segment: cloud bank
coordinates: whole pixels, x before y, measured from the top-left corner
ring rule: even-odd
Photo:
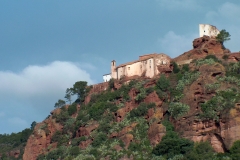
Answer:
[[[0,77],[1,81],[0,86],[0,107],[1,105],[0,116],[1,120],[0,125],[1,128],[5,128],[0,132],[4,133],[14,129],[15,126],[14,130],[19,131],[24,128],[29,127],[32,121],[41,121],[47,116],[50,111],[54,109],[54,103],[59,99],[64,99],[65,89],[71,87],[77,81],[86,81],[90,84],[94,84],[94,81],[90,77],[89,73],[79,67],[82,64],[78,64],[70,62],[59,61],[55,61],[43,66],[35,65],[29,66],[25,68],[20,72],[16,73],[9,71],[0,71]]]

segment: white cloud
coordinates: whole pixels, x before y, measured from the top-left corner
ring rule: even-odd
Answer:
[[[179,55],[182,54],[187,51],[191,49],[192,49],[192,45],[191,45],[193,40],[199,36],[194,34],[188,35],[178,35],[173,32],[174,31],[169,31],[163,38],[159,38],[157,44],[160,45],[162,51],[171,57],[174,58]]]
[[[240,16],[240,5],[234,4],[235,3],[226,2],[219,6],[216,10],[210,11],[209,10],[206,14],[206,19],[210,21],[217,22],[225,22],[225,23],[230,21],[239,24]]]
[[[25,96],[43,95],[44,94],[57,93],[62,90],[72,86],[74,82],[83,80],[88,82],[89,84],[93,83],[88,73],[80,68],[78,68],[76,64],[69,62],[56,61],[44,66],[40,66],[34,65],[26,67],[23,71],[19,73],[15,73],[7,71],[0,71],[0,77],[1,81],[0,86],[0,94],[4,94],[8,93],[12,95]]]
[[[194,9],[194,11],[198,10],[202,8],[198,3],[200,1],[192,0],[156,0],[160,6],[161,8],[171,10],[189,10],[193,11]]]
[[[86,81],[90,84],[94,84],[94,82],[86,71],[80,68],[81,64],[72,63],[72,62],[55,61],[49,64],[41,66],[37,65],[28,66],[18,73],[7,71],[0,71],[0,77],[1,81],[0,86],[0,104],[1,108],[0,117],[2,117],[3,121],[0,121],[0,128],[3,128],[0,133],[8,133],[13,131],[16,132],[20,131],[25,128],[30,126],[33,121],[42,121],[50,112],[54,107],[55,102],[59,99],[64,99],[64,95],[67,88],[72,87],[75,82],[80,81]],[[87,67],[84,68],[94,67],[91,65],[83,64]]]

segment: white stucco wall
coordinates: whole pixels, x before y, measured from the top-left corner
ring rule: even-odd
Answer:
[[[149,59],[145,61],[147,62],[145,68],[146,66],[146,72],[145,76],[148,77],[152,78],[154,75],[154,59],[152,58]]]
[[[163,66],[169,66],[170,64],[170,57],[164,54],[156,54],[153,56],[148,58],[144,57],[142,57],[137,61],[130,63],[129,63],[125,65],[121,65],[115,69],[116,73],[116,79],[120,79],[121,77],[125,76],[129,77],[137,75],[138,76],[145,76],[151,78],[158,74],[159,74],[158,67],[156,67],[160,65]],[[112,74],[113,76],[113,71]]]
[[[107,74],[103,75],[103,78],[104,82],[108,82],[112,77],[111,78],[111,74]]]
[[[216,37],[218,35],[220,31],[214,26],[207,24],[199,24],[199,33],[200,37],[203,37],[205,35],[212,37]]]

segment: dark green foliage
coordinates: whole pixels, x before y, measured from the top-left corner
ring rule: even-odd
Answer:
[[[200,116],[201,118],[206,119],[211,119],[218,120],[218,115],[217,117],[218,112],[223,113],[224,113],[235,106],[233,105],[240,100],[240,98],[238,94],[237,95],[236,90],[224,90],[226,91],[221,91],[217,93],[217,95],[213,97],[208,101],[201,105],[201,109],[203,112]]]
[[[210,160],[214,159],[214,151],[212,147],[209,142],[198,142],[200,143],[196,143],[194,149],[186,155],[186,159],[191,160]]]
[[[79,82],[75,82],[75,85],[74,83],[73,88],[71,88],[73,94],[77,94],[78,98],[80,102],[80,103],[84,101],[85,98],[87,93],[89,90],[87,90],[87,82],[85,81],[77,81]]]
[[[95,156],[93,157],[98,157],[99,155],[99,154],[98,150],[94,148],[95,149],[91,149],[89,152],[89,154]]]
[[[80,151],[78,146],[75,146],[71,148],[69,152],[70,155],[73,156],[77,156],[80,152]]]
[[[66,91],[65,97],[63,98],[67,99],[67,102],[70,102],[70,105],[72,101],[71,96],[75,94],[73,94],[73,89],[69,88],[67,88]]]
[[[67,121],[70,117],[67,111],[61,111],[60,114],[56,115],[56,114],[52,117],[55,118],[56,118],[56,122],[62,124],[63,125],[65,121]]]
[[[167,79],[165,75],[161,75],[156,84],[156,88],[161,90],[162,91],[167,91],[170,85],[169,79]]]
[[[161,100],[166,101],[168,98],[168,96],[167,92],[165,92],[159,89],[156,89],[156,92],[158,96]]]
[[[91,118],[92,118],[96,120],[100,119],[104,112],[107,107],[106,103],[104,102],[101,102],[93,104],[89,110],[90,119]]]
[[[72,143],[71,141],[72,146],[79,146],[80,142],[85,141],[88,139],[84,136],[83,136],[81,137],[80,137],[72,139]]]
[[[235,141],[230,149],[231,157],[233,160],[239,160],[240,158],[240,141],[238,140],[239,141]]]
[[[22,131],[17,133],[5,134],[0,134],[0,153],[8,152],[17,147],[20,148],[24,148],[27,141],[29,137],[32,133],[32,130],[28,128]]]
[[[102,132],[108,134],[110,129],[111,129],[111,126],[109,121],[104,121],[99,125],[98,130],[100,132]]]
[[[130,144],[128,148],[128,150],[133,151],[137,151],[141,150],[140,144],[136,143],[137,142],[134,142],[130,143]]]
[[[174,131],[174,127],[170,121],[166,120],[165,120],[161,122],[163,123],[162,124],[166,127],[166,131],[169,132],[170,131]]]
[[[36,121],[33,121],[31,124],[31,128],[29,129],[34,130],[34,128],[36,125],[37,124]]]
[[[180,70],[177,63],[175,62],[171,63],[173,64],[173,73],[178,73]]]
[[[240,62],[236,63],[231,63],[225,68],[227,68],[226,71],[226,76],[229,76],[227,77],[231,76],[238,77],[236,78],[240,79]]]
[[[102,133],[101,133],[97,135],[94,139],[92,143],[93,148],[94,147],[98,147],[99,146],[106,141],[108,137],[107,136],[106,134]]]
[[[189,64],[184,64],[182,67],[182,71],[184,72],[188,72],[190,69],[189,68]]]
[[[169,131],[162,139],[161,143],[160,143],[152,150],[153,154],[158,155],[162,155],[168,157],[166,158],[171,158],[175,155],[182,154],[184,155],[193,149],[193,142],[187,139],[181,138],[174,132],[173,131]]]
[[[52,160],[63,159],[65,155],[64,156],[65,150],[62,148],[59,148],[55,149],[51,151],[46,155],[45,156],[43,155],[39,155],[37,158],[37,160],[43,160],[47,159],[48,160]]]
[[[56,108],[60,108],[64,106],[66,103],[64,100],[59,99],[58,102],[56,102],[54,107]]]
[[[61,131],[56,131],[53,135],[51,141],[52,142],[58,142],[58,141],[61,137],[62,135]]]
[[[220,32],[216,37],[217,41],[221,43],[223,45],[224,42],[230,40],[231,35],[228,33],[230,32],[228,32],[224,29],[220,31]]]
[[[68,108],[68,114],[71,115],[72,115],[77,112],[77,105],[78,104],[75,103],[71,104]]]
[[[145,104],[147,103],[140,103],[138,107],[130,111],[130,117],[132,118],[136,117],[143,116],[147,113],[148,109],[155,107],[155,103]]]
[[[216,62],[220,62],[218,58],[214,55],[208,55],[203,59],[212,59]]]
[[[114,88],[114,80],[115,79],[111,78],[108,83],[109,84],[109,88],[112,89]]]
[[[147,88],[146,89],[146,95],[149,95],[150,93],[154,92],[154,87],[149,87]]]

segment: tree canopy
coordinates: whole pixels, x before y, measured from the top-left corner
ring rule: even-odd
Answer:
[[[232,36],[228,33],[230,32],[228,32],[224,29],[222,30],[221,30],[219,34],[218,34],[216,38],[217,40],[218,41],[223,45],[224,42],[230,40],[230,36]]]

